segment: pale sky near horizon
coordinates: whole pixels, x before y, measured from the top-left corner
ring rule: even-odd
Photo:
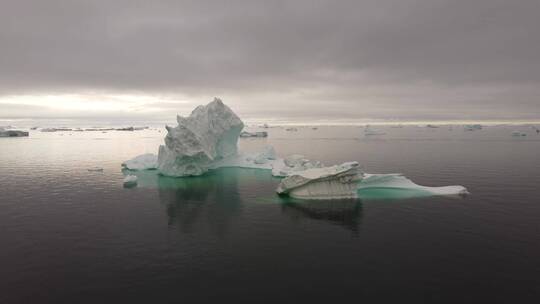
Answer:
[[[540,0],[384,0],[326,1],[308,0],[286,1],[159,1],[0,0],[0,118],[56,118],[167,119],[178,114],[188,114],[196,105],[206,103],[218,96],[244,119],[282,119],[292,121],[417,120],[539,120],[540,114]]]

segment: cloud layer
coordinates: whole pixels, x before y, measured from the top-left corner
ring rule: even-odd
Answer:
[[[152,1],[3,0],[0,13],[0,101],[6,109],[0,116],[49,116],[43,108],[57,110],[56,115],[77,116],[77,109],[63,112],[54,101],[38,96],[101,95],[105,104],[119,94],[153,96],[153,101],[141,104],[137,116],[180,111],[218,95],[248,117],[287,117],[293,119],[354,119],[359,118],[402,119],[540,119],[540,34],[540,2],[536,0],[465,0],[265,1]],[[126,101],[126,108],[122,110],[110,109],[111,115],[129,116],[135,102]],[[22,95],[37,97],[23,105],[4,100]],[[181,98],[178,108],[169,101]]]

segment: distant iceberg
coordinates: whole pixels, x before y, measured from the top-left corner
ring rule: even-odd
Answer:
[[[368,125],[367,125],[364,130],[364,135],[367,136],[374,136],[385,135],[386,133],[384,132],[379,130],[373,129]]]
[[[517,131],[513,131],[512,134],[513,137],[518,137],[527,136],[527,134],[523,132]]]
[[[124,187],[133,187],[137,185],[138,177],[134,175],[126,175],[123,181]]]
[[[25,137],[29,136],[29,132],[25,131],[15,130],[6,130],[5,128],[1,127],[0,128],[0,137]]]
[[[470,131],[481,130],[483,128],[482,125],[478,124],[473,124],[471,125],[465,125],[464,128],[465,131]]]
[[[252,132],[242,131],[239,136],[244,138],[255,137],[262,137],[260,138],[268,137],[268,133],[266,131]]]
[[[362,179],[358,185],[358,189],[360,192],[368,190],[372,191],[375,190],[391,190],[412,191],[416,191],[415,196],[461,196],[469,194],[468,190],[464,187],[459,185],[451,186],[435,187],[423,186],[416,184],[401,174],[397,173],[391,174],[372,174],[364,173]]]

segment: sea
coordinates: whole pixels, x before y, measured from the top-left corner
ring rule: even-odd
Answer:
[[[300,154],[328,165],[358,160],[363,171],[370,173],[402,173],[418,184],[430,186],[463,185],[471,193],[464,197],[403,197],[381,193],[352,200],[296,200],[276,195],[275,190],[280,181],[265,170],[230,168],[219,169],[198,177],[174,178],[160,176],[156,171],[134,172],[140,177],[137,187],[124,187],[121,163],[140,154],[156,153],[166,133],[162,125],[134,131],[68,131],[46,132],[31,129],[28,137],[0,138],[0,303],[345,303],[540,303],[540,136],[531,125],[492,125],[470,131],[460,125],[421,126],[415,125],[372,125],[378,135],[366,135],[365,126],[298,126],[292,131],[283,126],[249,127],[251,131],[268,131],[268,138],[239,138],[239,150],[254,151],[271,144],[280,156]]]

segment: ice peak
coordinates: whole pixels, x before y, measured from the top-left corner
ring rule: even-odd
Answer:
[[[214,161],[237,153],[237,140],[244,126],[240,118],[227,106],[220,99],[216,98],[206,105],[196,107],[188,117],[177,116],[178,127],[173,128],[167,127],[168,133],[165,138],[165,145],[160,146],[158,160],[158,168],[161,174],[172,176],[178,176],[201,175],[209,169]]]

